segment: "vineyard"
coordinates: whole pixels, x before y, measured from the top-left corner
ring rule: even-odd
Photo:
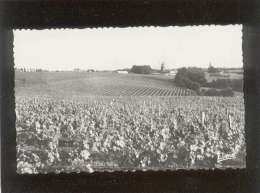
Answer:
[[[176,87],[172,89],[165,89],[149,87],[144,87],[132,86],[134,87],[128,86],[108,86],[106,87],[101,88],[97,89],[92,87],[89,87],[89,93],[90,91],[91,95],[104,96],[189,96],[196,95],[196,93],[194,91],[187,89],[180,88]]]
[[[196,94],[193,90],[177,87],[173,83],[172,77],[168,77],[163,75],[150,75],[122,74],[107,72],[98,72],[94,73],[82,72],[16,72],[15,87],[15,91],[18,96],[36,96],[41,95],[64,96],[73,96],[71,95],[80,96],[192,96]]]
[[[28,97],[16,96],[16,119],[17,141],[17,173],[71,172],[84,171],[88,172],[108,170],[161,169],[233,167],[245,167],[244,112],[244,106],[243,97],[200,97],[196,96],[176,97],[158,97],[158,95],[172,96],[172,91],[165,88],[158,90],[148,89],[140,91],[136,88],[123,90],[120,95],[127,95],[131,92],[138,96],[131,97],[121,96],[113,97],[109,96],[111,92],[107,90],[107,96],[67,97],[60,98],[49,96],[34,96]],[[145,92],[154,97],[139,97],[139,95],[148,95]],[[177,91],[180,96],[182,91]]]

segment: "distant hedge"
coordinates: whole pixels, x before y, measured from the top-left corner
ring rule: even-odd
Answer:
[[[207,83],[206,86],[209,87],[213,88],[222,89],[232,88],[232,90],[240,92],[243,92],[243,79],[218,79]]]
[[[242,92],[243,90],[243,80],[241,79],[220,79],[214,80],[211,82],[207,82],[204,71],[202,69],[193,67],[191,68],[179,68],[174,80],[176,86],[187,88],[196,91],[198,95],[205,96],[234,96],[234,91]],[[206,87],[209,89],[201,89],[201,87]]]
[[[139,66],[135,65],[131,68],[130,72],[138,74],[151,74],[152,73],[152,69],[151,66],[147,65]]]
[[[200,95],[205,96],[227,96],[225,97],[230,96],[234,96],[234,91],[230,88],[223,89],[219,90],[212,88],[214,89],[202,90],[200,93]]]

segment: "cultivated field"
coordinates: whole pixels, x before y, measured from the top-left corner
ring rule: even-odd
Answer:
[[[120,74],[108,72],[98,73],[62,72],[46,72],[42,73],[16,73],[16,110],[17,148],[17,173],[34,173],[57,172],[118,170],[159,169],[234,167],[245,167],[244,113],[244,104],[243,97],[215,97],[185,96],[194,94],[192,91],[175,87],[169,77],[161,75],[148,75]]]
[[[110,72],[96,72],[92,73],[84,72],[16,72],[16,86],[15,90],[17,95],[29,96],[36,95],[69,96],[144,96],[185,96],[196,95],[192,90],[176,87],[172,81],[173,77],[169,77],[162,75],[148,75],[126,74],[121,74]]]

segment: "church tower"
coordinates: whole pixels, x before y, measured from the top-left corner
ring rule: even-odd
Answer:
[[[165,64],[163,62],[161,65],[161,72],[164,72],[165,70]]]

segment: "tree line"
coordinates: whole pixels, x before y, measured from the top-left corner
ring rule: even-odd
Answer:
[[[197,94],[207,96],[234,96],[234,91],[242,92],[243,90],[243,80],[241,79],[217,79],[210,82],[208,82],[205,76],[205,72],[202,69],[194,67],[189,67],[191,68],[182,68],[178,69],[177,73],[174,80],[174,83],[178,86],[186,88],[193,90],[197,92]],[[203,90],[202,87],[206,87]],[[214,72],[216,72],[215,69]]]
[[[48,70],[39,68],[15,68],[15,71],[24,72],[48,72]]]

